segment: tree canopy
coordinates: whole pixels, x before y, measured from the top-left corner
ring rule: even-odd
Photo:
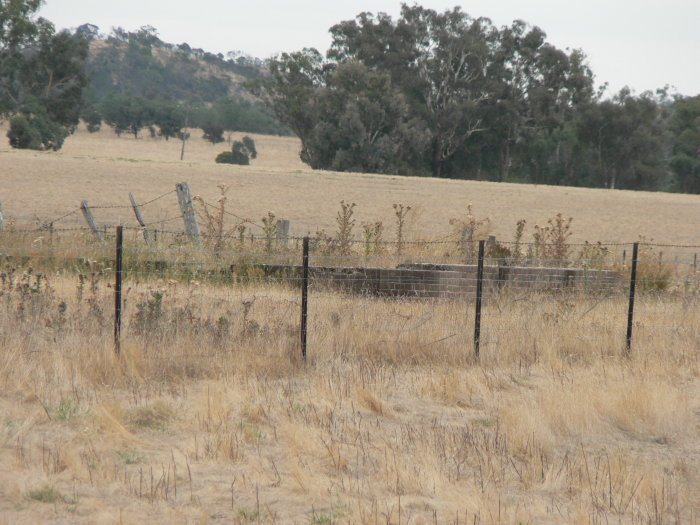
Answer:
[[[33,18],[42,3],[42,0],[5,0],[0,3],[0,115],[11,118],[10,143],[15,147],[26,147],[36,149],[59,149],[66,135],[74,130],[78,123],[83,103],[83,90],[87,83],[84,65],[87,57],[88,42],[81,34],[64,31],[56,33],[52,24],[43,18]]]
[[[399,17],[365,12],[331,27],[332,43],[325,55],[314,49],[280,54],[269,62],[269,76],[256,80],[252,90],[265,101],[271,112],[301,139],[301,159],[315,169],[377,172],[444,177],[640,189],[698,191],[696,99],[669,99],[665,91],[636,95],[626,88],[608,99],[594,89],[594,75],[582,50],[562,50],[550,43],[544,30],[518,20],[507,26],[495,27],[488,18],[474,18],[457,7],[441,12],[415,5],[403,5]]]

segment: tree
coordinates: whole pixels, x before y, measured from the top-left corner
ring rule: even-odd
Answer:
[[[203,138],[209,141],[213,144],[220,143],[224,141],[223,132],[224,134],[224,129],[222,125],[217,122],[213,121],[208,121],[201,126],[204,133]]]
[[[102,120],[102,116],[99,110],[94,106],[90,106],[85,108],[84,108],[81,114],[81,119],[85,124],[88,132],[92,133],[97,132],[101,128]]]
[[[664,140],[658,104],[649,92],[636,97],[627,88],[623,88],[613,99],[591,104],[586,110],[581,112],[577,121],[577,135],[580,142],[590,148],[590,153],[594,159],[593,168],[588,179],[582,182],[587,185],[611,188],[622,188],[656,190],[663,186],[666,170],[661,161]]]
[[[152,119],[154,124],[158,126],[160,136],[165,137],[166,141],[170,138],[179,136],[181,134],[185,120],[185,113],[178,103],[172,100],[160,98],[152,101]]]
[[[291,129],[301,142],[300,159],[315,169],[323,167],[316,159],[316,154],[309,144],[316,122],[313,109],[316,92],[325,85],[324,62],[320,53],[315,48],[306,48],[301,51],[292,53],[283,53],[269,63],[269,77],[250,82],[250,90],[262,99],[279,121]]]
[[[484,118],[485,107],[493,100],[491,79],[487,73],[494,59],[493,50],[498,34],[487,18],[474,19],[457,8],[440,13],[416,5],[410,6],[403,4],[400,19],[394,23],[387,15],[374,16],[364,12],[354,21],[343,22],[331,28],[333,42],[330,56],[340,61],[359,60],[372,70],[389,72],[394,83],[400,87],[412,109],[412,113],[422,120],[429,134],[429,162],[433,176],[444,176],[446,164],[471,137],[486,129]]]
[[[104,100],[101,106],[101,111],[105,122],[112,127],[117,135],[126,132],[133,134],[134,138],[138,138],[138,134],[143,127],[153,124],[154,118],[154,113],[152,104],[142,97],[128,94],[121,94],[108,97]]]
[[[676,176],[678,188],[682,192],[700,193],[700,95],[693,97],[681,98],[675,101],[672,107],[672,113],[669,124],[672,151],[671,152],[670,166]]]
[[[11,141],[15,147],[31,147],[37,149],[60,149],[66,134],[73,132],[79,121],[80,110],[83,103],[83,90],[88,82],[85,73],[85,62],[87,55],[87,40],[80,35],[64,31],[55,34],[53,24],[42,18],[32,19],[41,4],[41,0],[10,0],[0,4],[0,114],[6,117],[21,115],[25,119],[15,121],[25,131],[32,127],[43,139],[39,142],[32,140],[17,140],[17,133]]]
[[[392,86],[389,75],[370,71],[365,65],[357,62],[339,63],[336,68],[328,72],[325,87],[317,91],[314,107],[315,123],[308,142],[317,163],[322,167],[338,171],[350,171],[388,173],[413,173],[416,162],[420,164],[420,153],[425,147],[425,135],[417,132],[419,126],[409,120],[408,107],[402,94]]]

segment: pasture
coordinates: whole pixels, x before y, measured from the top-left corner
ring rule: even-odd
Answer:
[[[118,139],[109,128],[92,135],[81,129],[56,153],[13,151],[5,141],[0,141],[0,164],[2,168],[0,198],[5,214],[26,223],[36,217],[46,221],[76,209],[84,198],[92,205],[129,205],[127,192],[132,191],[140,202],[144,202],[173,189],[177,182],[187,181],[194,193],[213,203],[218,197],[217,184],[229,185],[228,210],[238,215],[257,221],[269,211],[292,222],[292,233],[299,236],[322,229],[332,233],[335,229],[335,215],[341,200],[357,203],[356,223],[383,221],[389,231],[394,220],[393,203],[414,207],[407,233],[415,238],[439,238],[451,232],[450,219],[463,217],[468,204],[472,203],[475,216],[491,218],[490,232],[500,240],[512,240],[516,222],[521,219],[527,220],[526,237],[530,236],[536,224],[542,225],[558,211],[574,218],[571,242],[634,242],[641,235],[648,239],[671,244],[698,244],[698,225],[700,221],[700,196],[659,193],[446,180],[360,174],[317,172],[305,168],[298,158],[298,140],[291,138],[254,136],[260,156],[248,167],[214,164],[215,156],[229,147],[225,144],[213,145],[201,139],[199,130],[193,130],[183,162],[179,161],[181,142],[146,138],[135,140],[127,134]],[[153,204],[147,211],[147,221],[163,220],[177,214],[177,199],[173,196]],[[96,212],[96,219],[103,224],[135,224],[131,210],[115,208]]]
[[[645,247],[631,352],[625,352],[629,263],[621,264],[618,246],[609,258],[572,246],[570,266],[595,263],[622,275],[615,288],[505,290],[485,297],[482,352],[478,361],[472,351],[474,308],[471,298],[423,300],[351,294],[324,286],[312,286],[309,299],[309,354],[306,363],[299,357],[299,281],[292,277],[268,279],[254,262],[300,262],[298,244],[266,249],[263,240],[233,240],[218,254],[166,233],[148,249],[134,229],[127,233],[121,355],[114,354],[112,325],[114,302],[114,241],[99,243],[83,232],[59,231],[50,245],[44,231],[0,235],[0,523],[208,523],[321,524],[700,523],[700,275],[689,251],[663,246],[669,271],[658,261],[659,247]],[[394,202],[413,206],[404,232],[409,240],[455,238],[451,218],[463,219],[469,202],[478,218],[491,218],[479,233],[511,242],[517,219],[527,219],[525,242],[530,242],[533,227],[560,212],[573,217],[571,241],[633,242],[641,235],[664,244],[699,244],[700,200],[699,196],[311,172],[297,160],[295,139],[255,136],[260,158],[248,168],[214,164],[213,159],[226,145],[213,146],[193,136],[180,163],[180,143],[80,132],[58,153],[17,152],[2,144],[0,201],[12,231],[66,214],[86,198],[94,206],[126,205],[128,190],[145,202],[185,182],[208,202],[217,203],[217,184],[228,184],[226,210],[259,223],[269,210],[292,221],[292,235],[336,230],[339,201],[357,202],[355,236],[361,238],[361,222],[384,221],[386,247],[367,256],[357,244],[353,264],[394,266],[405,261],[453,262],[459,248],[419,251],[420,244],[396,254]],[[149,222],[179,214],[174,194],[144,207]],[[129,208],[96,208],[99,223],[135,225]],[[174,264],[159,273],[149,265],[156,256]],[[318,243],[311,255],[316,263],[330,260]],[[78,213],[55,226],[84,226]],[[182,230],[181,219],[168,227]]]

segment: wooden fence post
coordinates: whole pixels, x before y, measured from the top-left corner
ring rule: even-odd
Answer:
[[[143,229],[143,233],[144,239],[147,244],[151,244],[152,240],[152,236],[150,231],[148,229],[143,217],[140,207],[137,203],[132,193],[129,191],[129,197],[136,217],[137,221]]]
[[[2,203],[0,203],[0,230],[1,232],[4,228],[4,218],[2,210]]]
[[[290,221],[285,219],[280,219],[277,223],[276,238],[277,244],[287,246],[289,237],[290,225]]]
[[[199,227],[197,222],[193,204],[188,184],[185,182],[176,184],[178,200],[183,217],[185,227],[185,231],[192,241],[198,244],[201,243]]]
[[[99,229],[92,213],[86,200],[82,200],[80,208],[87,223],[95,237],[100,241],[104,241],[104,237],[102,233]]]

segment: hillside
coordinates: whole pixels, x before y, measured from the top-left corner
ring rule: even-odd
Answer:
[[[89,90],[91,100],[99,101],[111,94],[131,92],[149,98],[165,96],[192,103],[213,102],[225,96],[243,95],[249,96],[241,84],[247,80],[264,75],[264,63],[252,57],[215,55],[200,49],[193,49],[186,42],[178,45],[160,41],[154,28],[143,28],[135,32],[128,32],[117,28],[108,36],[96,34],[92,36],[87,67],[91,84]]]
[[[527,219],[526,238],[530,237],[535,224],[544,224],[548,218],[559,212],[574,217],[572,242],[595,241],[632,242],[642,235],[660,242],[697,245],[700,220],[700,196],[663,193],[453,180],[314,171],[300,162],[298,155],[299,141],[295,138],[254,135],[260,157],[247,167],[214,164],[215,155],[228,148],[227,144],[213,145],[203,140],[199,130],[192,130],[192,139],[187,144],[184,162],[179,161],[181,142],[160,139],[117,137],[108,128],[91,135],[81,127],[58,154],[13,150],[4,142],[0,144],[0,161],[3,167],[3,182],[0,197],[5,215],[29,224],[35,218],[46,220],[58,217],[78,207],[81,200],[86,199],[93,205],[127,205],[129,190],[142,202],[172,190],[177,182],[188,181],[193,192],[214,203],[218,195],[217,184],[224,183],[230,187],[228,205],[229,211],[258,222],[268,211],[292,221],[292,234],[301,235],[324,228],[330,234],[336,229],[335,216],[341,200],[356,202],[356,236],[361,236],[361,222],[384,221],[387,240],[393,239],[395,218],[392,203],[402,203],[413,207],[408,233],[415,238],[439,238],[451,233],[450,219],[465,216],[467,204],[472,203],[476,216],[491,218],[490,233],[503,240],[512,240],[516,220]],[[175,196],[154,202],[147,210],[147,221],[158,221],[178,214]],[[135,223],[129,208],[99,209],[95,216],[101,224]],[[82,224],[80,215],[73,215],[61,224]],[[178,221],[164,225],[175,230],[183,227]],[[0,127],[0,134],[5,135],[6,127]]]

